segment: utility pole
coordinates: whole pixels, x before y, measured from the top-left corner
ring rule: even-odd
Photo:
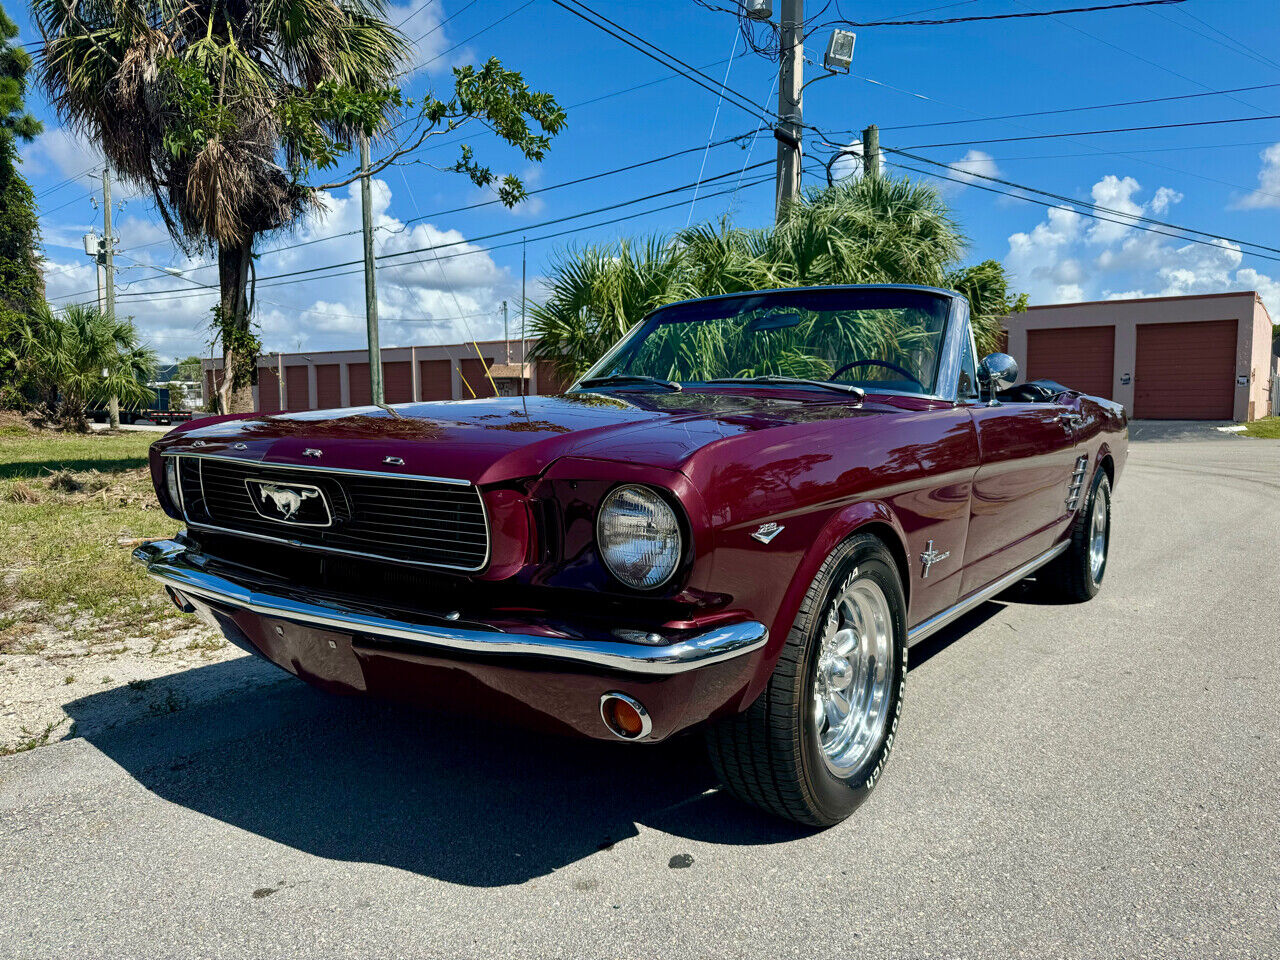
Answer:
[[[374,405],[384,406],[384,397],[379,334],[371,201],[369,144],[367,135],[361,134],[360,142],[361,184],[364,273],[366,306],[367,340],[372,400]]]
[[[864,129],[862,143],[863,150],[864,176],[877,177],[881,174],[881,160],[878,130],[878,126],[873,124]]]
[[[505,299],[502,303],[502,310],[504,330],[504,337],[506,360],[506,364],[510,366],[511,360],[511,350],[509,333],[508,314],[508,304]]]
[[[112,227],[112,206],[109,167],[104,164],[102,177],[104,207],[104,236],[101,256],[105,275],[105,311],[109,320],[115,322],[115,304],[113,264],[114,238]],[[114,393],[108,399],[109,426],[113,429],[118,429],[120,425],[118,399]]]
[[[521,350],[521,361],[522,367],[527,364],[527,343],[525,330],[526,304],[526,271],[527,261],[526,238],[522,236],[522,277],[521,300],[521,323],[520,330],[522,343]],[[527,381],[526,377],[521,377],[521,393],[525,393],[525,385]]]
[[[777,144],[776,185],[776,221],[781,221],[788,206],[799,198],[802,160],[801,140],[803,69],[803,0],[780,0],[780,59],[778,93],[778,122],[774,134]]]

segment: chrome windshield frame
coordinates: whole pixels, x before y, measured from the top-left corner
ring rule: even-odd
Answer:
[[[873,385],[860,385],[869,394],[880,393],[956,402],[960,370],[965,340],[971,340],[969,303],[966,298],[956,291],[921,285],[899,284],[860,284],[781,288],[773,290],[746,291],[680,301],[657,308],[631,327],[597,362],[568,388],[565,392],[591,392],[599,388],[582,388],[582,382],[601,375],[600,371],[607,370],[618,355],[628,349],[655,314],[692,304],[742,298],[757,295],[842,291],[855,292],[876,291],[931,294],[950,302],[940,345],[934,391],[879,390]],[[688,380],[683,386],[696,388],[704,384]]]

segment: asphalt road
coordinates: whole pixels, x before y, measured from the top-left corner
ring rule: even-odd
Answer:
[[[694,742],[647,748],[528,739],[518,730],[450,721],[391,706],[326,697],[290,679],[215,703],[0,760],[0,957],[829,957],[1187,957],[1280,955],[1280,599],[1280,443],[1217,441],[1137,444],[1116,492],[1114,550],[1103,594],[1086,606],[1037,606],[1016,590],[915,651],[899,745],[876,794],[848,823],[815,835],[766,819],[718,792]]]

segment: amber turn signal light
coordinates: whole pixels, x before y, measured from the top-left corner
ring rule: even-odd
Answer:
[[[652,728],[652,722],[649,714],[642,704],[630,697],[613,691],[601,697],[600,707],[602,719],[611,732],[623,739],[634,740],[648,735]]]

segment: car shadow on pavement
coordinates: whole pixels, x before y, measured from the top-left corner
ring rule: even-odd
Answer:
[[[934,657],[938,655],[976,628],[1001,612],[1007,605],[998,599],[985,602],[960,617],[956,620],[912,646],[909,651],[908,660],[909,671],[917,669]],[[1008,594],[1002,594],[1002,599]]]
[[[88,734],[84,737],[157,797],[287,846],[327,859],[376,863],[459,884],[487,887],[520,883],[604,851],[624,855],[640,824],[689,840],[722,844],[769,844],[796,839],[810,832],[742,805],[718,789],[698,736],[690,736],[651,746],[572,740],[473,719],[461,719],[370,699],[338,697],[291,681],[232,694],[209,704]],[[65,705],[72,718],[111,712],[99,699],[124,695],[113,689]],[[231,670],[234,662],[201,667],[188,673]]]

